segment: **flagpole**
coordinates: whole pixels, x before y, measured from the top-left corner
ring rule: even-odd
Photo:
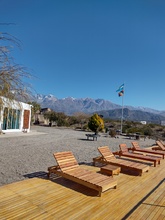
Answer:
[[[123,95],[124,97],[124,82],[119,88],[119,89],[115,91],[118,92],[119,97],[122,96],[122,103],[121,116],[121,127],[120,134],[122,134],[123,127],[122,129],[123,123],[123,101],[124,103],[123,99],[124,101]]]
[[[121,132],[120,133],[122,134],[123,121],[123,104],[124,94],[122,97],[122,107],[121,120]]]

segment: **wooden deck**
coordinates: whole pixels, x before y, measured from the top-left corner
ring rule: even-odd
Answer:
[[[118,181],[117,189],[111,189],[103,193],[101,197],[98,197],[96,191],[60,177],[56,177],[53,173],[49,181],[46,177],[43,172],[36,177],[6,185],[0,187],[0,219],[8,220],[13,219],[31,219],[48,220],[46,219],[71,220],[77,219],[80,220],[104,220],[137,219],[148,220],[165,219],[165,160],[161,160],[161,164],[156,167],[151,166],[149,172],[142,175],[144,176],[137,176],[130,174],[125,174],[121,173],[117,176],[113,176]],[[95,171],[99,171],[98,167],[82,165],[82,166]],[[30,175],[35,176],[35,173]]]

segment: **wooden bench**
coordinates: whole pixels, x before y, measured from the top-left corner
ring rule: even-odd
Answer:
[[[88,141],[91,137],[92,138],[94,142],[95,139],[97,142],[97,137],[101,136],[100,135],[94,134],[86,134],[87,138]]]

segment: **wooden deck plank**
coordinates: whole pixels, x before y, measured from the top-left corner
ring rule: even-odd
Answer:
[[[159,214],[160,216],[163,212],[165,208],[165,182],[164,182],[147,198],[146,199],[139,207],[137,211],[131,216],[133,217],[128,219],[137,219],[135,218],[142,219],[159,219]]]
[[[165,218],[165,164],[165,159],[159,166],[155,167],[151,166],[148,173],[144,173],[142,177],[121,173],[117,176],[113,176],[117,183],[117,189],[108,190],[102,194],[102,197],[97,197],[97,192],[87,187],[63,178],[58,178],[53,173],[49,179],[33,178],[0,187],[0,219],[36,219],[62,219],[66,220],[70,219],[74,220],[77,219],[81,220],[86,219],[109,219],[107,220],[116,219],[152,219],[152,220]],[[83,165],[81,166],[92,171],[99,172],[99,167],[96,167]]]

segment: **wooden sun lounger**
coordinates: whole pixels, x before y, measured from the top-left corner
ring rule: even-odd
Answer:
[[[96,162],[98,162],[104,164],[109,164],[121,167],[121,171],[124,171],[126,169],[131,171],[135,171],[136,172],[141,176],[143,172],[148,172],[149,168],[149,166],[141,163],[135,162],[130,161],[117,158],[115,156],[110,150],[108,146],[102,146],[98,148],[98,150],[102,156],[94,158],[93,157],[94,166]]]
[[[131,147],[132,151],[142,152],[143,154],[143,152],[147,154],[148,152],[148,154],[152,154],[160,156],[162,156],[163,160],[165,156],[165,152],[159,150],[155,151],[148,149],[144,148],[140,148],[139,144],[137,143],[139,142],[132,142],[132,144],[133,148],[132,149]]]
[[[157,151],[158,150],[165,151],[165,147],[162,141],[156,141],[156,144],[157,146],[152,147],[152,150],[156,150]]]
[[[70,180],[88,187],[98,191],[100,197],[101,195],[101,193],[111,188],[116,188],[117,186],[117,182],[110,176],[108,176],[85,169],[80,166],[79,165],[74,156],[72,153],[73,152],[67,151],[69,152],[62,152],[54,153],[54,156],[57,162],[58,166],[56,166],[53,168],[48,168],[48,175],[49,177],[50,173],[54,173],[65,178]]]
[[[154,164],[154,166],[155,168],[157,163],[160,164],[161,157],[160,159],[160,157],[150,156],[140,155],[136,153],[129,152],[130,149],[131,151],[131,148],[129,149],[126,144],[121,144],[119,145],[120,149],[119,155],[120,157],[122,156],[126,157],[133,158],[141,160],[145,160],[151,162],[155,163]]]
[[[159,140],[162,144],[165,148],[165,142],[163,140]]]

